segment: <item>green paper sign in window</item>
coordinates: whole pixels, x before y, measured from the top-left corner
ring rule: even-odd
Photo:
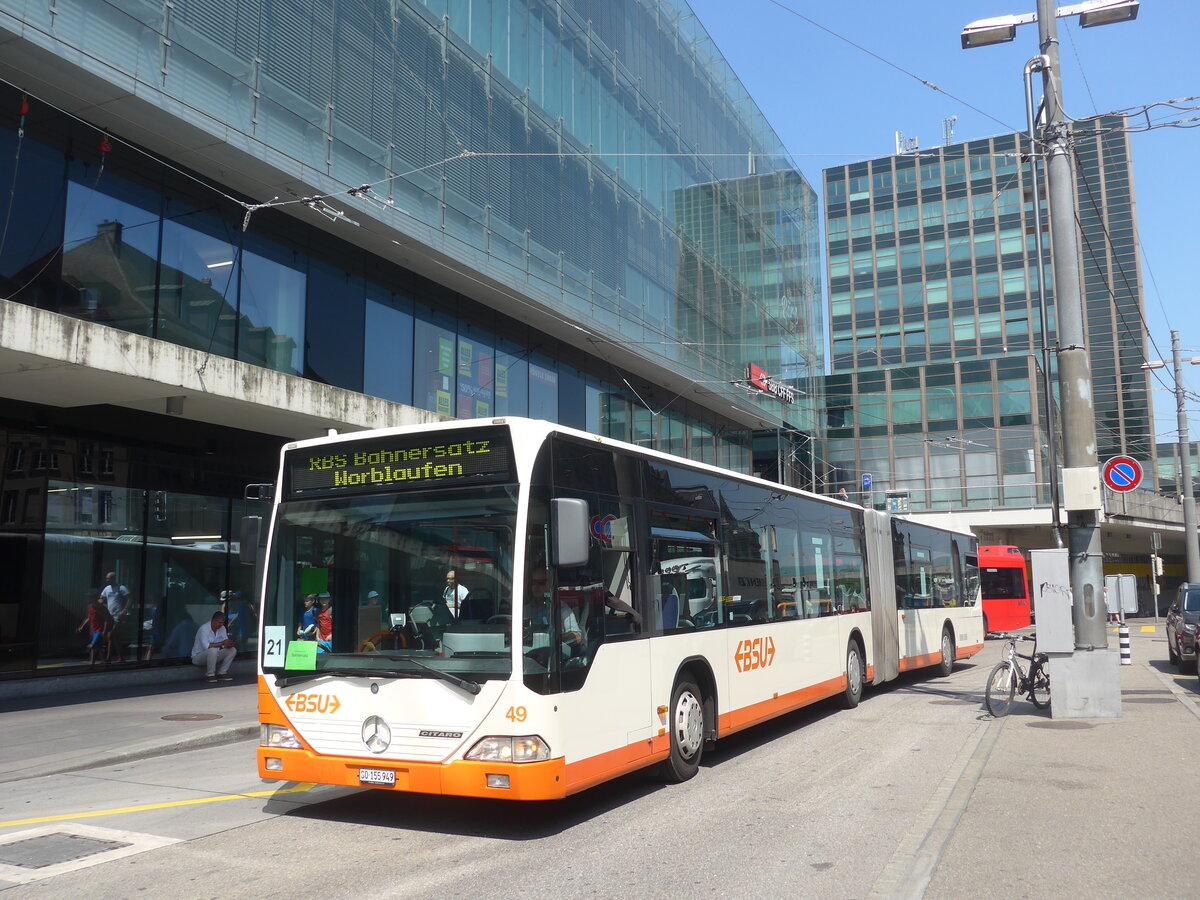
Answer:
[[[285,662],[285,669],[293,671],[315,671],[316,665],[317,643],[313,641],[293,641],[288,644]]]

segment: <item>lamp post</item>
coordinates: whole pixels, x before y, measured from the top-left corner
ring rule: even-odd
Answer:
[[[1052,530],[1056,548],[1063,549],[1058,470],[1058,448],[1057,427],[1051,380],[1051,363],[1052,347],[1050,342],[1045,282],[1046,268],[1042,237],[1043,229],[1042,224],[1039,152],[1032,84],[1034,72],[1041,72],[1048,60],[1040,55],[1027,62],[1024,71],[1024,81],[1030,154],[1029,158],[1035,222],[1039,319],[1042,343],[1043,386],[1049,475],[1048,479],[1052,516]]]
[[[1099,523],[1101,501],[1090,363],[1086,345],[1079,260],[1073,163],[1062,111],[1063,97],[1056,18],[1076,15],[1082,28],[1136,18],[1139,0],[1093,0],[1056,10],[1052,0],[1038,0],[1036,13],[981,20],[967,25],[960,36],[964,49],[1014,40],[1019,25],[1038,24],[1045,121],[1041,139],[1046,156],[1052,257],[1058,327],[1059,385],[1062,404],[1063,502],[1068,517],[1069,559],[1076,651],[1102,650],[1107,647],[1106,611],[1103,596],[1103,567]]]
[[[1179,332],[1172,330],[1172,339],[1174,383],[1179,441],[1180,486],[1182,496],[1185,550],[1187,569],[1187,582],[1200,584],[1200,547],[1197,542],[1197,527],[1193,480],[1191,473],[1191,457],[1182,373],[1182,364]],[[1142,364],[1143,369],[1157,369],[1165,367],[1165,361],[1157,360]],[[1200,357],[1190,359],[1192,365],[1200,364]]]

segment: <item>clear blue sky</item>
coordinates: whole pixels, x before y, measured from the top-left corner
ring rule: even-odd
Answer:
[[[1036,25],[1023,26],[1012,43],[963,51],[960,44],[961,27],[976,19],[1035,11],[1037,0],[833,0],[819,4],[810,0],[688,0],[696,14],[818,192],[821,170],[832,165],[893,154],[895,131],[920,138],[922,148],[941,145],[944,119],[954,116],[955,142],[1020,130],[1026,126],[1022,68],[1038,52]],[[1170,330],[1179,330],[1186,357],[1200,356],[1200,290],[1196,273],[1200,252],[1200,128],[1160,128],[1131,136],[1141,248],[1150,359],[1170,359]],[[1072,19],[1059,19],[1065,113],[1078,118],[1200,94],[1200,65],[1197,61],[1200,15],[1199,0],[1143,0],[1137,21],[1084,30]],[[1158,389],[1154,401],[1159,441],[1177,440],[1174,394]],[[1185,112],[1159,106],[1150,112],[1151,123],[1196,118],[1200,127],[1200,108]],[[1200,440],[1200,401],[1188,401],[1190,438]],[[1184,384],[1191,391],[1200,390],[1200,366],[1185,365]],[[1199,108],[1200,98],[1179,105]],[[937,85],[937,92],[917,79]]]

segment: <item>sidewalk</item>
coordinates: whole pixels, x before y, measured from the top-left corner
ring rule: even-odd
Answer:
[[[1132,665],[1120,666],[1121,718],[1053,720],[1024,700],[999,722],[981,713],[989,723],[942,809],[944,829],[938,847],[931,848],[924,898],[1043,896],[1140,897],[1193,896],[1200,887],[1200,871],[1190,850],[1179,850],[1200,827],[1200,782],[1194,766],[1200,750],[1200,685],[1194,673],[1179,674],[1168,662],[1163,629],[1142,631],[1139,623],[1131,626]],[[977,679],[981,694],[986,670]]]
[[[55,774],[249,739],[258,736],[257,689],[252,660],[237,662],[233,669],[234,681],[208,685],[197,669],[189,679],[155,683],[142,679],[109,688],[0,700],[0,782]]]

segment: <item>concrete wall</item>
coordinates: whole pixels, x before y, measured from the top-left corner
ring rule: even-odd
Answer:
[[[9,301],[0,301],[0,397],[67,408],[106,403],[165,415],[167,398],[183,398],[181,417],[290,439],[324,435],[330,427],[343,431],[433,422],[444,419],[435,413],[351,391]]]

